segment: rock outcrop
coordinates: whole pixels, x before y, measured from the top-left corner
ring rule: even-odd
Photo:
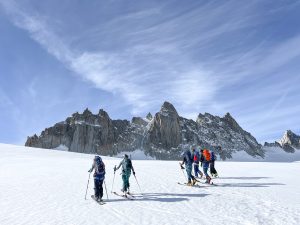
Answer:
[[[138,117],[133,117],[131,121],[125,120],[112,120],[106,112],[101,109],[98,114],[94,115],[87,109],[81,114],[75,113],[64,121],[56,124],[52,127],[45,129],[40,136],[34,135],[27,138],[26,146],[53,149],[59,146],[65,146],[71,152],[94,153],[112,156],[124,151],[133,151],[137,149],[143,150],[146,154],[158,159],[179,159],[183,151],[192,147],[204,148],[208,148],[215,151],[222,159],[231,158],[232,153],[239,151],[244,151],[253,156],[259,156],[263,157],[264,153],[261,146],[251,134],[243,130],[230,114],[228,113],[223,117],[214,116],[208,113],[200,114],[196,121],[180,117],[172,104],[166,101],[159,111],[153,116],[149,113],[145,119]],[[289,139],[294,144],[298,143],[294,136]]]

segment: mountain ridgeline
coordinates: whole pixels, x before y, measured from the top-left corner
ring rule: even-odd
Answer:
[[[180,158],[183,151],[192,147],[207,148],[214,151],[220,158],[224,160],[232,157],[232,154],[238,151],[244,151],[254,157],[264,157],[264,152],[262,147],[251,134],[243,130],[230,114],[228,113],[223,117],[214,116],[208,113],[203,114],[199,114],[196,121],[179,116],[173,105],[165,101],[160,110],[153,116],[149,113],[145,118],[137,117],[133,117],[131,121],[125,120],[112,120],[106,112],[101,109],[97,115],[93,114],[87,109],[81,114],[75,113],[64,121],[56,124],[52,127],[45,129],[40,136],[35,135],[27,139],[25,146],[52,149],[58,148],[63,145],[68,151],[84,153],[92,153],[113,156],[121,152],[130,152],[139,149],[143,151],[147,155],[157,159],[175,160]]]

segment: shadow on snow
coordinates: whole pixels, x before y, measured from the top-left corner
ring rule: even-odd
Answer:
[[[186,194],[166,193],[143,193],[143,195],[139,194],[135,195],[136,196],[133,201],[149,201],[168,202],[178,202],[191,200],[188,198],[191,198],[196,197],[194,198],[204,197],[210,194]],[[114,202],[127,201],[131,201],[131,200],[121,197],[120,198],[114,199],[104,200],[107,202]]]

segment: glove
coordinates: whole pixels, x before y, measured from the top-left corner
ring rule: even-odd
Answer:
[[[90,173],[93,171],[91,169],[87,171]]]
[[[114,167],[114,173],[116,171],[116,167]]]

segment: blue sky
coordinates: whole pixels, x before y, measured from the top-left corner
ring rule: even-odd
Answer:
[[[193,119],[200,113],[208,112],[215,115],[223,116],[226,112],[230,112],[243,128],[252,133],[261,142],[278,140],[286,129],[290,129],[299,134],[300,110],[300,73],[300,1],[202,1],[198,0],[174,1],[131,1],[121,0],[100,1],[60,0],[43,1],[35,0],[0,0],[0,142],[19,144],[24,144],[27,136],[39,133],[45,128],[51,126],[77,111],[81,112],[87,107],[96,114],[101,107],[105,109],[113,119],[129,119],[133,116],[145,116],[148,112],[156,113],[165,100],[172,102],[180,115]]]

